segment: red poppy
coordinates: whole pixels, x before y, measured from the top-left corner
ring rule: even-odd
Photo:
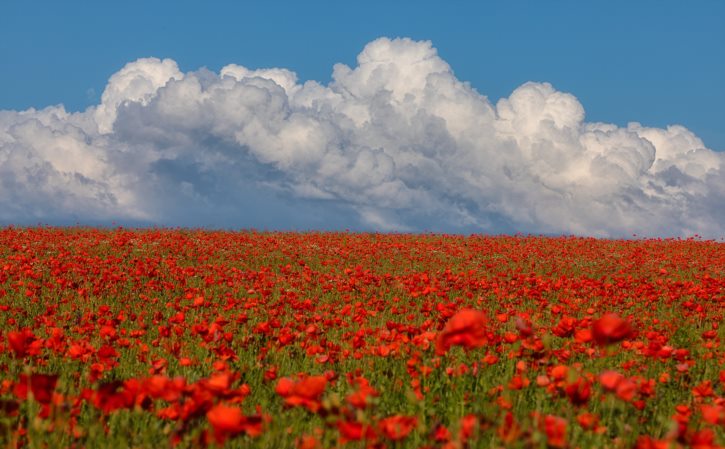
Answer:
[[[522,337],[526,338],[533,335],[533,328],[530,319],[525,319],[517,315],[515,322],[516,327]]]
[[[104,413],[107,414],[115,410],[132,406],[133,402],[133,398],[129,398],[125,393],[122,382],[118,381],[112,381],[114,382],[105,383],[100,385],[95,392],[89,392],[91,395],[93,405]]]
[[[314,436],[305,434],[297,440],[297,449],[318,449],[321,447],[318,439]]]
[[[693,396],[697,398],[701,397],[705,398],[713,396],[714,392],[711,381],[707,380],[699,384],[694,387],[692,391]]]
[[[276,393],[284,398],[284,403],[289,406],[302,406],[315,413],[321,408],[320,398],[323,393],[327,384],[327,378],[324,376],[307,376],[295,382],[289,378],[283,378],[278,381],[275,389]]]
[[[566,447],[566,443],[567,421],[563,418],[552,415],[546,415],[543,420],[542,426],[547,438],[547,446],[558,449]]]
[[[58,376],[56,375],[32,374],[30,377],[30,388],[33,394],[35,400],[42,404],[49,404],[52,398],[52,394],[57,384]]]
[[[23,446],[32,437],[63,440],[80,447],[97,435],[127,433],[140,419],[150,440],[170,439],[169,444],[204,447],[242,435],[262,433],[262,409],[247,417],[246,400],[254,386],[253,404],[268,404],[279,394],[280,415],[265,445],[299,445],[298,449],[316,449],[355,440],[351,446],[374,448],[407,445],[419,447],[483,447],[498,437],[499,446],[533,445],[572,448],[612,437],[639,449],[685,446],[703,449],[718,446],[721,426],[725,426],[722,308],[723,279],[717,271],[725,254],[721,243],[696,241],[618,241],[570,238],[487,237],[261,233],[0,229],[0,245],[6,257],[0,266],[0,311],[5,323],[0,339],[4,377],[0,381],[0,414],[11,431],[5,439]],[[425,426],[415,426],[416,404],[435,407]],[[321,366],[340,370],[319,376],[283,376]],[[655,438],[636,443],[619,431],[631,427]],[[558,399],[538,416],[532,395]],[[41,420],[52,410],[61,414],[42,424],[29,415],[39,409]],[[700,329],[688,339],[679,338],[682,324]],[[132,411],[133,420],[110,418],[118,409]],[[63,366],[63,383],[48,373]],[[309,410],[323,415],[301,424]],[[482,400],[494,407],[484,413],[476,404]],[[678,397],[674,405],[659,407],[670,397]],[[393,392],[406,396],[401,407]],[[623,412],[610,417],[610,405]],[[83,419],[88,409],[98,420]],[[364,378],[375,379],[375,390]],[[609,343],[622,351],[606,350]],[[166,371],[189,378],[166,376]]]
[[[436,340],[436,352],[439,356],[445,354],[451,346],[458,345],[468,349],[480,347],[487,343],[487,320],[485,314],[481,311],[470,309],[463,309],[450,318]]]
[[[559,321],[556,326],[552,328],[552,333],[557,336],[562,338],[571,336],[575,333],[577,321],[573,318],[568,316],[563,316]]]
[[[228,391],[231,386],[233,380],[233,376],[228,372],[222,372],[218,373],[212,374],[206,382],[206,388],[215,393],[224,393]]]
[[[260,417],[254,416],[245,416],[239,408],[226,406],[222,404],[218,404],[210,409],[206,414],[208,420],[214,431],[217,443],[222,444],[229,437],[239,434],[243,432],[251,436],[259,436],[262,432],[262,421]]]
[[[582,428],[589,430],[594,430],[597,426],[599,422],[599,418],[598,415],[587,412],[581,414],[576,417],[577,421]]]
[[[722,447],[715,444],[715,432],[710,428],[706,428],[695,431],[691,434],[689,444],[692,448],[699,449],[718,449]]]
[[[557,381],[562,381],[566,379],[569,372],[569,367],[565,365],[555,365],[550,371],[550,374],[553,379]]]
[[[565,388],[565,392],[570,401],[574,405],[579,406],[587,403],[591,395],[591,384],[585,379],[580,377],[575,381],[569,384]]]
[[[595,342],[599,345],[606,345],[618,342],[631,336],[633,332],[631,326],[627,320],[623,319],[616,314],[612,313],[603,316],[597,320],[592,325],[592,336]]]
[[[715,425],[720,424],[725,426],[725,405],[701,405],[700,408],[703,420],[708,423]]]
[[[394,415],[379,421],[378,426],[382,435],[391,440],[395,441],[404,439],[417,425],[417,418],[408,416]]]
[[[634,398],[637,393],[637,386],[635,382],[630,379],[624,378],[617,386],[616,391],[616,395],[621,399],[625,401],[630,401]]]
[[[470,439],[473,435],[477,427],[478,427],[479,421],[476,415],[470,414],[463,417],[460,422],[460,440],[464,443]]]
[[[175,402],[181,397],[183,388],[185,388],[186,384],[183,378],[179,378],[171,379],[162,375],[154,375],[144,381],[143,386],[144,391],[151,397],[155,399],[162,399],[168,402]]]
[[[673,446],[672,442],[668,439],[664,439],[656,440],[648,436],[639,436],[635,444],[634,449],[670,449],[673,447],[682,447],[680,446]]]
[[[16,358],[22,358],[27,355],[30,343],[35,340],[35,337],[31,331],[26,329],[17,332],[13,331],[7,333],[7,337],[8,343]]]
[[[500,426],[497,428],[497,433],[504,443],[510,444],[518,438],[521,432],[521,428],[513,415],[510,411],[507,411]]]
[[[368,404],[368,398],[371,397],[378,396],[378,392],[374,388],[370,386],[368,380],[362,377],[355,378],[355,382],[358,386],[358,390],[348,395],[346,399],[350,405],[356,408],[365,408]]]
[[[625,377],[623,375],[615,371],[606,371],[601,373],[599,378],[601,386],[607,391],[616,391],[617,387],[622,381]]]
[[[371,427],[355,421],[339,421],[337,424],[338,430],[340,434],[340,442],[343,444],[350,441],[358,441],[364,439],[375,437],[375,432]]]

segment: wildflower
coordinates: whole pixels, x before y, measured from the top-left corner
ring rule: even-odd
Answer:
[[[284,403],[289,406],[303,406],[315,414],[321,407],[320,398],[326,387],[328,379],[324,376],[309,376],[301,379],[296,382],[289,378],[283,378],[279,380],[274,391],[284,398]]]
[[[227,406],[220,404],[210,409],[206,415],[209,422],[214,430],[215,438],[218,444],[223,444],[228,437],[237,435],[243,432],[251,436],[259,436],[262,432],[262,421],[260,417],[256,416],[246,417],[239,408]]]
[[[616,314],[611,313],[603,316],[597,320],[592,325],[592,336],[595,342],[601,346],[617,342],[628,338],[632,333],[632,329],[628,321],[621,318]]]
[[[467,349],[475,348],[483,346],[487,341],[486,330],[487,321],[485,315],[480,311],[469,309],[463,309],[450,318],[446,324],[443,330],[439,335],[436,342],[436,352],[439,356],[445,354],[451,346],[457,345],[462,346]]]
[[[404,439],[417,425],[417,418],[406,416],[396,415],[380,420],[379,425],[380,432],[387,438],[395,441]]]

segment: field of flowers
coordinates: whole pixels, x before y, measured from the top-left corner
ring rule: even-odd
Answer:
[[[291,233],[12,227],[0,229],[0,447],[68,448],[127,447],[394,448],[716,448],[725,444],[725,361],[723,319],[725,308],[725,243],[693,240],[606,240],[570,238],[331,233]]]

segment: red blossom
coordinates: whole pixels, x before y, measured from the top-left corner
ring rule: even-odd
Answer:
[[[606,371],[601,373],[599,378],[601,386],[607,391],[616,391],[617,386],[624,380],[624,376],[618,372],[614,371]]]
[[[716,448],[725,417],[722,327],[723,243],[692,240],[608,240],[511,236],[405,235],[333,233],[220,232],[203,230],[0,228],[0,312],[5,323],[0,340],[0,406],[10,446],[27,446],[31,436],[42,446],[45,435],[74,447],[86,447],[91,437],[128,432],[141,421],[150,440],[199,447],[228,442],[235,437],[260,435],[267,420],[258,404],[269,404],[280,416],[270,428],[279,433],[256,443],[284,441],[308,449],[338,444],[373,449],[411,445],[427,449],[502,446],[582,447],[614,437],[613,446],[628,444],[622,429],[638,429],[654,437],[638,437],[634,449]],[[315,368],[331,369],[321,376],[283,375]],[[537,403],[550,399],[547,416],[530,413]],[[305,410],[320,414],[301,428],[292,421],[305,418]],[[413,414],[427,407],[425,426]],[[622,314],[603,314],[603,306]],[[600,347],[619,343],[620,350]],[[687,329],[693,338],[678,338]],[[37,417],[27,415],[40,407]]]
[[[720,424],[725,426],[725,404],[723,405],[701,405],[700,408],[703,420],[711,424],[716,425]]]
[[[569,384],[565,388],[565,392],[568,398],[573,405],[580,406],[586,404],[589,400],[591,396],[591,384],[587,380],[580,377],[575,381]]]
[[[352,441],[357,441],[374,437],[375,435],[374,429],[367,425],[354,421],[342,420],[337,423],[337,427],[340,435],[340,442],[344,444],[344,443]]]
[[[226,439],[241,433],[245,433],[251,436],[257,436],[262,434],[262,419],[258,416],[245,416],[239,408],[226,406],[222,404],[218,404],[210,409],[206,414],[208,420],[213,429],[217,443],[223,444]]]
[[[436,352],[439,356],[445,354],[451,346],[461,346],[466,349],[470,349],[480,347],[486,344],[487,340],[487,319],[484,313],[480,311],[471,309],[463,309],[450,318],[436,340]]]
[[[56,387],[58,375],[53,375],[37,374],[30,374],[30,388],[33,394],[35,400],[42,404],[49,404],[52,398],[52,394]]]
[[[325,376],[307,376],[295,381],[289,378],[283,378],[278,381],[275,390],[276,393],[284,398],[284,403],[289,406],[302,406],[315,413],[321,408],[320,398],[324,392],[328,381]]]
[[[357,390],[347,396],[346,400],[353,407],[362,409],[366,407],[369,402],[368,398],[378,396],[378,392],[371,386],[369,384],[368,380],[362,377],[359,377],[353,380],[357,386]]]
[[[404,439],[417,425],[417,418],[408,416],[394,415],[380,420],[378,424],[379,429],[382,435],[391,440],[395,441]]]
[[[35,335],[29,329],[24,329],[20,331],[12,331],[7,333],[8,344],[13,352],[16,358],[23,358],[28,354],[31,343],[36,340]]]
[[[620,318],[618,314],[611,313],[603,316],[597,320],[592,325],[592,336],[595,342],[599,345],[606,345],[618,342],[631,336],[633,332],[631,326],[627,320]]]
[[[567,443],[567,428],[568,424],[566,419],[552,415],[546,415],[543,419],[541,426],[547,438],[547,443],[549,447],[560,449],[566,447]]]

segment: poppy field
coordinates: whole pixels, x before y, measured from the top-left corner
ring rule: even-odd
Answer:
[[[0,229],[0,447],[65,448],[222,447],[300,449],[345,448],[637,448],[716,448],[725,445],[725,362],[723,318],[725,310],[725,243],[697,240],[608,240],[569,237],[417,235],[399,234],[236,232],[197,230],[10,227]]]

